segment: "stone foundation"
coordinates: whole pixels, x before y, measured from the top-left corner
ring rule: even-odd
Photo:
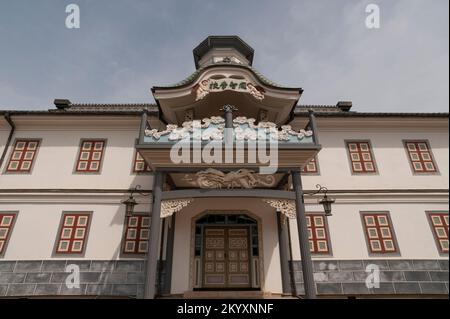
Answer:
[[[318,295],[344,295],[348,296],[367,295],[449,295],[449,260],[347,260],[343,261],[331,260],[313,260],[314,270],[314,274]],[[380,288],[367,288],[365,283],[368,273],[365,271],[368,264],[374,264],[378,266],[380,271]],[[292,261],[292,268],[297,294],[304,295],[304,289],[302,273],[301,261]]]
[[[142,298],[144,289],[144,274],[145,260],[126,260],[108,261],[86,260],[54,260],[32,261],[4,261],[0,260],[0,296],[14,296],[18,297],[39,296],[94,296]],[[79,288],[68,288],[65,282],[71,272],[65,272],[67,265],[79,265],[80,273],[79,272],[80,283]]]
[[[144,290],[145,276],[145,260],[118,260],[114,261],[80,260],[6,261],[0,260],[0,297],[65,296],[76,296],[142,298]],[[314,260],[314,265],[316,286],[319,296],[336,295],[350,296],[369,295],[437,295],[444,296],[449,294],[449,260],[443,260],[327,260]],[[368,274],[365,270],[368,264],[379,265],[381,281],[380,287],[368,289],[365,283]],[[71,273],[65,272],[67,265],[78,265],[80,270],[80,288],[68,288],[65,282]],[[291,265],[297,294],[304,294],[301,261],[293,261]],[[165,275],[164,264],[160,264],[161,269],[160,284]]]

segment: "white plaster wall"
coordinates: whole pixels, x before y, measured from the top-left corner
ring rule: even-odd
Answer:
[[[19,212],[4,259],[9,260],[26,260],[59,258],[52,255],[62,211],[93,211],[93,215],[84,258],[93,259],[115,259],[119,257],[124,218],[124,206],[120,203],[127,195],[115,196],[101,200],[96,196],[77,195],[77,200],[65,198],[61,199],[56,196],[51,196],[37,200],[22,196],[11,199],[0,198],[0,211],[15,211]],[[438,259],[443,258],[437,249],[425,211],[448,211],[448,203],[408,203],[406,199],[397,203],[377,202],[365,202],[354,198],[354,203],[340,203],[339,197],[333,207],[333,215],[328,219],[332,256],[314,256],[315,259],[325,258],[332,259],[351,259],[382,258],[382,256],[371,256],[368,251],[360,217],[360,211],[389,211],[400,250],[400,255],[387,258],[416,259]],[[277,281],[280,274],[277,228],[275,211],[258,199],[197,199],[177,215],[174,255],[173,290],[181,293],[189,289],[189,262],[191,239],[191,218],[208,208],[212,210],[248,210],[262,219],[264,259],[264,271],[268,276],[266,280],[266,289],[273,292],[281,288]],[[296,260],[300,259],[296,220],[290,220],[293,257]],[[307,212],[321,212],[321,207],[315,204],[307,204]],[[150,202],[136,206],[136,211],[149,211]]]
[[[125,194],[116,195],[104,200],[100,194],[39,195],[37,199],[31,195],[2,193],[1,189],[123,189],[139,184],[150,190],[153,178],[149,175],[136,175],[132,173],[135,140],[137,136],[137,127],[136,123],[127,127],[54,127],[45,125],[29,129],[19,126],[13,138],[41,138],[42,142],[31,174],[3,174],[4,166],[0,173],[0,211],[19,211],[19,215],[3,260],[51,259],[62,211],[94,211],[86,250],[85,259],[119,259],[124,217],[124,206],[119,202],[125,198]],[[423,129],[388,130],[371,128],[358,131],[326,130],[319,132],[323,148],[318,156],[321,175],[303,176],[304,189],[314,189],[318,182],[331,190],[392,189],[448,189],[448,130],[444,132]],[[387,194],[376,200],[356,196],[343,201],[338,197],[333,209],[333,216],[329,218],[329,227],[333,256],[325,258],[347,259],[384,258],[369,256],[364,235],[359,212],[367,210],[390,211],[401,254],[394,258],[417,259],[433,259],[446,258],[439,255],[425,212],[429,210],[448,210],[448,199],[443,194],[438,202],[431,197],[418,199],[411,196],[390,200],[391,195]],[[189,289],[191,230],[191,218],[207,209],[215,210],[248,210],[262,219],[265,281],[264,291],[281,292],[281,279],[276,218],[275,211],[258,199],[196,199],[193,203],[178,214],[176,226],[172,293],[183,293]],[[81,138],[107,138],[101,174],[73,174]],[[367,139],[371,141],[378,170],[378,175],[352,175],[345,146],[345,139]],[[440,173],[436,175],[413,175],[402,139],[428,139]],[[295,221],[291,221],[291,233],[294,259],[300,259],[296,226]],[[8,127],[0,126],[0,150],[4,147],[9,131]],[[320,211],[320,206],[307,204],[308,212]],[[143,205],[136,210],[147,210],[148,206]]]
[[[192,241],[191,226],[193,217],[205,211],[205,209],[212,210],[232,211],[235,210],[247,210],[261,219],[262,223],[263,242],[264,272],[265,283],[262,290],[277,293],[282,293],[280,263],[278,241],[278,234],[276,216],[275,210],[258,199],[229,198],[227,199],[196,199],[188,206],[178,213],[176,219],[174,247],[174,252],[171,293],[176,294],[180,294],[190,290],[190,258]]]
[[[347,130],[322,126],[319,121],[320,141],[323,147],[318,156],[320,175],[303,176],[304,189],[314,189],[317,182],[331,189],[405,189],[430,188],[448,189],[449,160],[448,145],[448,129],[418,128],[414,129],[408,128],[361,128],[357,130],[351,127]],[[101,120],[93,118],[88,126],[79,120],[72,123],[70,118],[66,120],[71,126],[57,124],[62,117],[47,122],[32,122],[33,126],[19,123],[13,138],[41,138],[42,142],[31,174],[3,174],[12,148],[8,151],[6,161],[0,172],[0,189],[12,188],[92,188],[125,189],[137,184],[149,189],[152,185],[152,179],[144,175],[136,175],[132,173],[135,140],[138,136],[139,118],[128,121],[126,125],[117,126],[118,121],[106,126]],[[432,175],[415,175],[411,170],[408,158],[402,142],[405,139],[428,139],[440,173]],[[107,138],[101,174],[80,174],[74,172],[81,138]],[[349,139],[366,139],[371,141],[378,170],[377,175],[352,175],[345,142]],[[9,128],[3,120],[0,129],[0,150],[6,141]]]
[[[11,128],[10,127],[7,123],[5,119],[1,116],[0,119],[0,156],[2,154],[7,141],[8,136]]]
[[[388,258],[401,259],[444,259],[449,257],[441,257],[435,243],[432,231],[427,219],[426,212],[435,210],[448,211],[448,203],[414,203],[410,204],[406,200],[399,203],[380,203],[361,202],[355,199],[355,203],[351,203],[339,204],[339,199],[333,206],[333,216],[328,217],[329,232],[332,251],[332,256],[313,256],[314,260],[323,258],[330,259],[378,259]],[[400,250],[400,256],[369,255],[360,214],[361,211],[376,211],[374,212],[386,211],[390,212],[393,228],[397,238],[398,246]],[[290,221],[293,256],[295,260],[301,260],[296,219]],[[320,212],[321,208],[317,205],[306,205],[307,212]]]
[[[29,203],[10,203],[0,202],[0,211],[18,211],[18,215],[14,226],[6,252],[2,260],[36,260],[60,258],[83,259],[79,257],[73,257],[69,255],[52,255],[63,211],[78,212],[93,212],[85,250],[84,258],[98,260],[113,260],[119,258],[124,222],[124,206],[119,202],[124,198],[118,196],[98,202],[93,202],[89,195],[80,198],[78,202],[67,200],[58,200],[54,198],[37,201],[28,199]],[[149,211],[150,203],[136,205],[136,211]]]
[[[100,122],[98,127],[71,127],[63,128],[48,126],[43,126],[36,129],[20,129],[24,127],[18,127],[15,133],[4,164],[0,173],[0,189],[84,189],[127,189],[139,184],[145,189],[150,189],[152,185],[152,175],[144,174],[138,175],[132,172],[135,151],[134,147],[139,128],[135,125],[117,128],[112,127],[102,128]],[[16,174],[4,173],[16,138],[34,138],[41,139],[41,144],[38,151],[31,174]],[[107,139],[100,173],[74,173],[81,139],[97,139]],[[0,130],[0,143],[4,143],[7,137],[3,136],[5,132]]]
[[[407,130],[401,131],[388,131],[384,129],[368,129],[357,132],[327,129],[319,132],[320,142],[323,148],[318,155],[318,159],[321,175],[303,176],[304,189],[315,189],[315,185],[319,183],[331,189],[448,189],[449,185],[449,143],[448,130],[440,132],[420,130],[414,131]],[[407,155],[403,145],[405,139],[411,140],[418,139],[428,139],[440,174],[430,175],[416,175],[412,172]],[[368,174],[352,175],[345,142],[352,139],[365,140],[371,140],[372,148],[378,170],[378,175]]]

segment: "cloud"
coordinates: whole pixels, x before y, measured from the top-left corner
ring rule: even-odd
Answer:
[[[147,1],[137,0],[122,2],[80,0],[81,18],[81,30],[69,30],[64,27],[64,3],[44,0],[37,3],[19,0],[8,5],[0,4],[0,109],[23,108],[31,109],[51,107],[54,98],[68,98],[75,102],[153,102],[150,87],[178,82],[194,71],[192,49],[209,34],[237,34],[255,48],[254,66],[270,79],[289,86],[302,86],[305,90],[301,104],[334,104],[340,100],[353,100],[356,111],[448,111],[449,95],[448,1],[444,0],[427,1],[423,0],[336,1],[288,0],[275,2],[270,0],[226,1]],[[381,30],[370,30],[365,27],[365,6],[373,1],[381,8]]]
[[[18,91],[17,87],[9,85],[8,83],[0,81],[0,109],[9,110],[18,110],[41,109],[48,109],[48,104],[44,97],[43,99],[30,96],[25,92]],[[10,101],[10,104],[6,104],[4,101]],[[35,107],[30,107],[31,104]]]

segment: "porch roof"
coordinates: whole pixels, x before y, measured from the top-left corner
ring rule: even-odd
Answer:
[[[215,168],[220,169],[259,169],[260,172],[264,171],[273,173],[279,169],[302,168],[318,153],[321,148],[318,140],[314,117],[311,112],[309,122],[305,128],[298,131],[293,130],[290,125],[283,125],[279,129],[275,123],[263,121],[256,124],[254,118],[237,117],[226,123],[225,119],[220,116],[185,122],[180,126],[168,124],[164,130],[149,129],[146,113],[143,115],[139,140],[135,147],[151,168],[169,171],[180,168],[191,169]],[[230,127],[229,131],[226,126]]]

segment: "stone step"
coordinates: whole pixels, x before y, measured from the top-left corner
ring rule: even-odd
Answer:
[[[271,293],[267,292],[257,291],[189,291],[184,293],[183,297],[186,299],[262,299],[271,298]]]

